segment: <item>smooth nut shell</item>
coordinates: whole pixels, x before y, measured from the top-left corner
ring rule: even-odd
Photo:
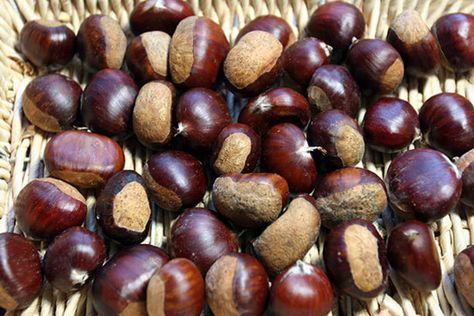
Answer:
[[[252,31],[262,31],[267,32],[271,34],[278,39],[284,48],[290,46],[295,40],[295,36],[290,26],[286,20],[280,17],[273,15],[263,15],[257,17],[245,25],[239,32],[235,40],[235,44],[246,34]]]
[[[457,255],[455,260],[454,267],[454,277],[457,289],[463,296],[471,307],[474,307],[474,293],[472,289],[474,285],[474,246],[470,246]]]
[[[470,207],[474,207],[474,149],[471,150],[464,154],[456,163],[457,166],[462,176],[462,181],[463,185],[461,197],[461,202],[466,205]]]

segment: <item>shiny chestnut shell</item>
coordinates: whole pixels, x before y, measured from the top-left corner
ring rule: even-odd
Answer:
[[[471,307],[474,307],[474,294],[472,291],[472,285],[474,281],[474,246],[469,246],[456,256],[454,264],[454,278],[458,291],[463,295],[465,299]]]
[[[461,198],[461,202],[466,205],[470,207],[474,207],[474,149],[472,149],[466,153],[457,160],[456,163],[458,169],[461,174],[463,186],[462,191]]]
[[[279,40],[283,47],[287,47],[292,44],[295,40],[295,36],[290,26],[286,20],[280,17],[273,15],[263,15],[257,17],[251,21],[246,24],[239,32],[235,40],[235,44],[246,34],[253,31],[264,31],[269,33]]]

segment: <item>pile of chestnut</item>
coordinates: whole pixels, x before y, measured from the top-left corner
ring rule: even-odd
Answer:
[[[444,217],[460,203],[474,208],[474,107],[468,99],[455,93],[440,93],[426,100],[418,113],[407,101],[391,96],[407,74],[423,78],[437,73],[442,67],[461,74],[474,68],[474,16],[460,13],[441,16],[430,29],[416,11],[404,11],[392,23],[385,40],[365,38],[365,19],[358,7],[337,0],[316,8],[306,28],[307,37],[297,41],[287,21],[271,15],[257,17],[242,28],[232,47],[220,26],[208,18],[195,15],[190,5],[180,0],[147,0],[137,4],[130,17],[130,28],[135,36],[130,42],[116,20],[99,14],[86,17],[76,34],[61,22],[41,20],[26,23],[20,35],[19,48],[33,65],[51,70],[67,65],[76,54],[92,76],[84,90],[71,78],[51,72],[31,80],[22,97],[24,115],[34,126],[54,134],[45,147],[44,160],[49,177],[32,180],[21,190],[14,205],[17,226],[25,234],[0,233],[0,307],[9,310],[23,309],[34,301],[46,281],[63,293],[72,293],[90,282],[93,306],[99,315],[200,315],[207,305],[214,315],[259,315],[269,310],[276,315],[328,315],[338,295],[346,294],[363,301],[394,290],[388,279],[390,269],[413,288],[424,293],[439,288],[442,276],[440,258],[429,224]],[[457,255],[454,271],[457,290],[474,307],[474,246]],[[152,220],[152,203],[165,211],[180,214],[172,224],[163,249],[144,243]],[[125,169],[122,142],[136,143],[152,150],[141,174]],[[367,146],[376,151],[395,155],[384,180],[369,170],[360,168]],[[373,223],[388,206],[393,209],[400,223],[389,232],[387,244]],[[87,211],[84,189],[94,189],[98,200],[93,208],[99,224],[98,233],[82,228]],[[322,268],[301,261],[319,237],[320,229],[325,231]],[[246,102],[236,123],[222,94],[224,88]],[[361,99],[368,100],[362,127],[355,119],[361,107]],[[42,259],[32,240],[45,242],[48,246]],[[108,259],[108,244],[115,243],[119,250]],[[211,192],[207,208],[199,207],[207,191]],[[421,148],[406,150],[421,135]]]

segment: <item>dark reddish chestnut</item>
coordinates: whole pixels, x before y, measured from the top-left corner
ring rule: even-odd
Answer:
[[[471,150],[464,154],[456,163],[458,169],[461,174],[462,178],[463,188],[462,186],[461,202],[466,205],[470,207],[474,207],[474,149]]]
[[[151,194],[158,206],[168,211],[178,211],[184,208],[193,207],[201,201],[206,191],[207,182],[205,173],[202,164],[190,154],[180,151],[171,150],[152,155],[149,159],[144,167],[143,175]]]
[[[396,152],[410,145],[419,132],[419,127],[418,114],[412,106],[407,102],[401,99],[392,97],[383,97],[376,101],[373,105],[368,108],[364,118],[363,129],[365,140],[370,147],[378,151],[390,153]]]
[[[470,246],[457,255],[454,265],[454,276],[456,284],[457,289],[463,296],[471,307],[474,307],[474,293],[472,290],[472,286],[474,283],[474,246]]]
[[[359,299],[366,299],[373,298],[385,290],[387,286],[388,272],[388,264],[384,242],[374,226],[368,221],[360,219],[353,219],[343,223],[332,230],[326,238],[323,254],[325,266],[329,277],[335,286],[344,293]]]
[[[0,292],[2,293],[0,297],[0,307],[9,311],[28,307],[40,293],[43,283],[43,279],[39,254],[33,243],[20,235],[12,233],[1,233],[0,236],[0,267]]]
[[[215,84],[223,62],[230,48],[229,43],[225,35],[220,26],[208,18],[192,16],[186,18],[179,23],[171,40],[169,56],[169,64],[171,76],[174,83],[190,88],[197,87],[203,87],[210,88]]]
[[[151,217],[151,211],[150,204],[145,186],[145,182],[141,176],[134,171],[126,170],[116,174],[109,179],[98,197],[95,207],[95,212],[104,233],[110,238],[123,244],[134,244],[143,241],[147,235]]]
[[[66,230],[55,238],[53,242],[49,245],[44,258],[44,267],[45,277],[52,286],[66,293],[74,291],[82,287],[91,277],[99,267],[101,267],[106,257],[106,247],[104,242],[99,235],[81,227],[73,227]]]
[[[20,192],[15,202],[15,213],[17,223],[22,231],[29,236],[35,239],[51,239],[69,227],[80,226],[83,222],[86,216],[87,209],[85,199],[77,189],[63,181],[51,178],[36,179],[27,184]]]
[[[271,126],[279,123],[288,122],[295,124],[302,128],[306,127],[311,117],[310,106],[305,97],[299,93],[289,88],[279,87],[265,92],[249,100],[246,106],[240,111],[239,122],[247,124],[262,135],[266,133]]]
[[[312,265],[299,261],[298,262],[277,276],[272,284],[270,299],[270,307],[276,316],[295,316],[304,315],[325,316],[331,311],[334,298],[333,290],[330,282],[328,278],[322,270]]]
[[[207,301],[214,315],[218,316],[231,315],[244,315],[255,316],[262,315],[266,307],[268,292],[268,279],[264,268],[258,260],[246,254],[240,253],[233,253],[219,258],[210,268],[206,276],[206,295]]]
[[[245,25],[239,32],[235,41],[236,44],[245,34],[254,31],[264,31],[269,33],[279,40],[283,47],[285,48],[291,45],[295,40],[295,36],[290,26],[286,20],[280,17],[272,15],[262,15],[264,16],[259,16]]]
[[[195,88],[188,91],[181,96],[176,106],[175,115],[177,123],[177,134],[182,136],[188,145],[201,149],[210,150],[215,142],[219,134],[224,127],[231,123],[231,119],[228,107],[223,97],[216,92],[212,90],[204,88]]]
[[[39,128],[48,132],[58,132],[62,130],[70,128],[76,119],[79,108],[82,90],[79,84],[73,80],[59,74],[49,74],[37,77],[30,82],[26,88],[22,97],[23,111],[28,120]]]
[[[92,188],[104,185],[108,178],[123,169],[124,165],[124,154],[121,147],[114,140],[102,135],[80,131],[66,131],[59,133],[49,140],[46,146],[44,154],[45,165],[52,176],[63,180],[81,188]]]
[[[361,100],[360,91],[355,81],[348,70],[345,67],[337,65],[323,65],[317,69],[312,75],[307,91],[309,100],[312,105],[313,112],[320,112],[327,111],[331,109],[337,109],[343,111],[354,119],[357,115],[360,107]]]
[[[463,154],[474,147],[474,106],[469,100],[462,96],[454,93],[440,93],[428,99],[423,105],[419,113],[420,125],[424,140],[431,146],[443,152],[449,156],[459,156]]]
[[[407,73],[417,76],[427,76],[436,73],[439,69],[441,64],[440,51],[436,39],[431,32],[429,28],[418,12],[414,10],[406,10],[396,17],[389,28],[387,36],[387,41],[399,52],[402,57]]]
[[[253,171],[255,168],[259,159],[261,147],[260,137],[252,128],[247,125],[238,123],[234,123],[228,125],[221,131],[214,144],[211,159],[211,165],[214,171],[219,175],[230,173],[245,173]]]
[[[117,21],[105,15],[91,15],[83,21],[77,35],[77,44],[80,59],[92,70],[98,70],[108,68],[121,69],[127,46],[127,39],[121,27]]]
[[[308,130],[308,141],[310,145],[318,147],[322,157],[334,167],[356,166],[362,159],[365,151],[365,143],[359,127],[356,121],[340,110],[331,110],[319,114],[314,117]]]
[[[173,258],[180,257],[189,259],[197,266],[203,275],[205,275],[214,262],[222,256],[233,252],[237,252],[239,247],[238,241],[235,233],[218,218],[216,213],[206,208],[194,208],[187,210],[179,216],[172,226],[169,241],[170,254]]]
[[[267,171],[279,174],[287,181],[291,192],[298,193],[304,192],[308,193],[312,191],[316,184],[317,172],[315,163],[311,154],[312,148],[309,147],[304,134],[297,126],[290,123],[277,124],[269,130],[263,142],[262,151],[262,160],[263,168]]]
[[[171,316],[178,316],[183,315],[196,316],[200,315],[204,306],[205,296],[205,284],[201,272],[192,261],[184,258],[178,258],[170,261],[156,271],[149,282],[147,289],[147,311],[149,316],[160,316],[164,315]]]
[[[346,63],[352,74],[362,91],[368,94],[384,94],[393,92],[399,85],[403,79],[404,73],[404,67],[402,59],[399,53],[388,43],[382,40],[376,39],[363,39],[352,45],[347,57]]]
[[[73,31],[65,25],[57,21],[49,20],[33,20],[25,24],[21,30],[19,42],[22,53],[36,66],[64,66],[73,58],[76,48],[76,37]]]
[[[131,127],[133,106],[138,92],[138,88],[132,78],[124,72],[116,69],[105,69],[96,73],[84,91],[81,109],[81,113],[85,124],[93,131],[112,136],[123,136],[128,133]]]
[[[415,220],[411,220],[406,222],[399,224],[393,229],[388,240],[387,247],[387,254],[390,265],[403,279],[416,289],[422,291],[433,291],[441,284],[441,269],[439,256],[432,233],[427,224]]]
[[[415,149],[403,153],[397,156],[392,162],[385,177],[391,205],[402,217],[411,218],[415,218],[424,222],[429,222],[437,220],[449,213],[458,203],[461,193],[462,185],[459,173],[455,165],[444,155],[437,151],[429,149]]]

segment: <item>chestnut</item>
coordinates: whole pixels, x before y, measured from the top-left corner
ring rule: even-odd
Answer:
[[[474,246],[470,246],[457,255],[455,260],[454,267],[454,277],[457,289],[463,296],[471,307],[474,307],[474,293],[472,290],[472,285],[474,282]]]
[[[37,77],[28,84],[23,94],[22,99],[23,110],[26,117],[31,123],[43,130],[49,132],[58,132],[71,127],[75,121],[79,108],[82,90],[79,84],[73,80],[59,74],[49,74]]]
[[[134,171],[126,170],[116,174],[109,179],[100,194],[95,205],[95,210],[98,221],[105,235],[114,240],[124,244],[132,244],[139,243],[144,240],[147,235],[151,217],[151,211],[150,204],[145,186],[145,182],[141,176]]]
[[[86,216],[87,208],[85,199],[77,189],[65,182],[57,179],[49,178],[40,178],[32,181],[23,188],[18,195],[14,205],[17,224],[25,234],[35,239],[51,239],[69,227],[80,226],[84,221]]]
[[[352,118],[356,118],[361,104],[361,97],[359,87],[349,72],[345,67],[337,65],[324,65],[316,69],[312,76],[307,91],[309,100],[312,106],[313,112],[320,112],[327,111],[331,109],[337,109],[343,111]]]
[[[137,36],[145,32],[154,31],[161,31],[172,35],[174,32],[179,22],[187,17],[194,15],[194,12],[190,4],[181,0],[147,0],[137,4],[130,15],[130,27],[133,33]]]
[[[239,117],[239,122],[246,124],[262,135],[266,133],[271,126],[280,123],[287,122],[292,123],[302,128],[306,127],[311,118],[310,105],[304,96],[292,89],[284,87],[279,87],[267,91],[255,97],[250,99],[246,106],[241,111]]]
[[[80,227],[71,227],[56,237],[53,242],[49,245],[44,258],[44,267],[45,277],[52,286],[61,291],[68,293],[79,289],[88,281],[97,269],[101,267],[106,257],[106,247],[104,242],[99,235],[84,228]]]
[[[168,78],[168,55],[171,38],[168,34],[160,31],[145,32],[131,41],[127,48],[125,57],[128,68],[137,82],[141,85],[153,80],[162,80]]]
[[[424,77],[435,73],[439,70],[441,63],[440,52],[438,44],[435,38],[426,24],[418,12],[414,10],[406,10],[396,17],[390,26],[387,36],[387,42],[391,44],[400,54],[403,60],[406,71],[412,75]]]
[[[197,87],[203,87],[210,88],[215,84],[223,62],[230,48],[229,42],[220,26],[208,18],[204,17],[191,16],[182,20],[178,25],[175,32],[172,37],[170,45],[169,58],[170,73],[174,83],[190,88]]]
[[[359,299],[365,299],[374,298],[386,289],[388,276],[388,264],[384,241],[375,228],[369,221],[361,219],[353,219],[343,223],[332,230],[326,238],[323,253],[324,261],[327,272],[330,279],[337,288],[343,293]]]
[[[152,316],[166,315],[171,316],[187,315],[192,316],[199,316],[204,306],[205,296],[205,287],[203,278],[200,271],[192,261],[184,258],[178,258],[170,261],[157,270],[153,275],[149,282],[147,289],[147,315]]]
[[[23,27],[20,33],[19,43],[21,52],[26,56],[28,60],[38,67],[45,66],[64,66],[73,58],[76,48],[76,35],[69,27],[57,21],[40,19],[27,22]]]
[[[254,170],[260,157],[260,137],[250,126],[243,124],[236,123],[228,125],[221,131],[214,144],[211,159],[211,165],[214,171],[220,175],[228,173],[246,173]]]
[[[454,93],[440,93],[430,98],[424,103],[419,112],[420,125],[424,140],[432,147],[441,151],[451,157],[456,156],[460,156],[472,148],[474,148],[474,106],[469,100],[462,96]]]
[[[308,37],[300,40],[296,42],[287,49],[285,51],[283,55],[283,64],[284,69],[289,76],[302,86],[307,87],[315,70],[323,65],[328,64],[330,60],[330,48],[323,42],[315,38]]]
[[[215,206],[219,212],[239,226],[251,228],[266,226],[276,220],[282,209],[287,204],[289,192],[288,185],[284,178],[276,174],[264,173],[250,173],[248,174],[232,174],[219,177],[215,180],[212,191],[212,199]]]
[[[246,254],[240,253],[233,253],[220,257],[211,267],[206,276],[206,295],[209,306],[215,316],[236,315],[262,315],[266,306],[268,294],[268,279],[264,268],[258,260]]]
[[[99,315],[146,315],[147,311],[146,306],[146,292],[149,281],[157,269],[161,267],[169,261],[168,255],[161,248],[150,245],[142,244],[122,249],[117,253],[102,267],[97,271],[95,279],[92,285],[92,302],[95,309]]]
[[[207,185],[206,176],[202,164],[191,155],[185,152],[173,150],[169,150],[161,153],[152,155],[146,163],[144,167],[143,175],[147,186],[154,200],[158,206],[168,211],[178,211],[184,208],[193,207],[201,201],[206,191]]]
[[[153,81],[146,84],[139,90],[133,110],[133,131],[138,140],[144,145],[152,148],[165,145],[170,142],[173,135],[173,128],[172,124],[174,103],[176,91],[173,85],[168,81]]]
[[[0,290],[2,294],[0,297],[0,307],[10,311],[11,310],[21,309],[29,306],[40,293],[43,283],[43,279],[39,254],[33,243],[22,236],[17,234],[8,233],[0,233],[0,268]]]
[[[351,73],[355,79],[361,90],[367,94],[384,94],[393,92],[399,85],[403,79],[404,73],[404,65],[400,54],[388,43],[382,40],[376,39],[362,39],[352,45],[348,53],[346,63]]]
[[[441,282],[441,269],[439,257],[432,234],[427,224],[416,220],[410,220],[397,225],[390,234],[387,244],[387,256],[391,267],[408,283],[415,289],[428,292],[437,289]]]
[[[235,44],[246,34],[253,31],[264,31],[269,33],[279,40],[283,47],[285,48],[291,45],[295,40],[295,36],[290,26],[286,20],[280,17],[273,15],[263,15],[257,17],[245,25],[239,32],[235,40]]]
[[[77,35],[77,44],[79,56],[86,66],[94,70],[100,70],[106,68],[121,69],[127,46],[127,39],[121,27],[117,21],[108,16],[102,15],[91,15],[82,22]],[[102,90],[107,92],[107,89]]]
[[[317,174],[316,165],[311,154],[312,148],[309,147],[304,134],[296,125],[289,123],[284,123],[273,126],[269,131],[263,141],[262,150],[262,164],[265,171],[279,174],[286,180],[292,193],[308,193],[312,191],[316,184]]]
[[[400,154],[393,159],[386,175],[386,183],[391,206],[397,212],[404,218],[415,218],[424,222],[431,222],[439,219],[445,216],[455,207],[459,200],[461,193],[462,185],[459,173],[454,165],[446,156],[439,152],[431,149],[414,149]]]
[[[324,316],[328,314],[332,309],[334,297],[332,286],[328,278],[322,270],[310,264],[299,261],[292,266],[278,275],[272,283],[270,298],[270,307],[276,316],[292,316],[307,315]]]
[[[321,155],[325,161],[335,167],[355,166],[362,160],[365,150],[365,143],[357,122],[341,110],[330,110],[316,115],[313,119],[308,130],[308,141],[311,146],[320,147]]]
[[[464,154],[456,163],[458,169],[462,176],[462,182],[463,184],[461,198],[461,202],[466,205],[470,207],[474,207],[474,149],[471,150]]]
[[[283,46],[274,36],[269,33],[262,31],[253,31],[244,35],[229,52],[224,62],[224,74],[231,90],[244,96],[251,96],[259,94],[268,88],[278,80],[283,71],[282,60]]]
[[[133,106],[138,92],[138,88],[132,78],[123,71],[115,69],[105,69],[96,73],[89,83],[84,91],[81,109],[81,112],[84,122],[92,131],[111,136],[123,136],[127,134],[131,126]]]
[[[172,226],[169,238],[169,245],[170,253],[173,258],[181,257],[191,260],[199,269],[204,276],[214,262],[222,256],[233,252],[237,252],[239,247],[237,236],[233,231],[220,220],[215,212],[205,208],[195,208],[187,210],[179,216]]]
[[[64,131],[53,136],[49,141],[46,146],[44,154],[44,161],[47,169],[50,173],[52,177],[58,178],[81,188],[94,188],[104,185],[108,178],[123,169],[124,165],[124,153],[118,143],[111,139],[105,136],[93,133],[89,133],[84,131]]]
[[[470,14],[460,13],[455,13],[442,16],[434,23],[432,30],[438,42],[443,55],[443,63],[447,68],[457,72],[463,72],[468,71],[474,67],[474,16]]]
[[[300,194],[291,201],[286,210],[278,219],[267,227],[256,239],[252,241],[252,247],[255,254],[261,261],[271,275],[277,275],[292,265],[298,260],[303,259],[304,256],[314,244],[319,234],[321,223],[321,219],[314,198],[306,194]]]
[[[176,106],[175,112],[175,116],[177,124],[177,130],[176,135],[180,135],[189,146],[208,151],[211,149],[222,129],[226,126],[231,123],[231,118],[228,107],[223,97],[216,92],[206,88],[195,88],[189,90],[181,96]]]

